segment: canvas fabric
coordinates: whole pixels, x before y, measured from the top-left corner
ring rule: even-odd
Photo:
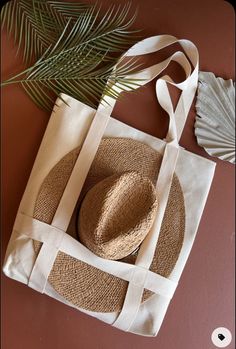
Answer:
[[[55,105],[34,164],[26,189],[20,204],[10,241],[8,246],[3,270],[6,275],[56,299],[70,306],[75,306],[58,294],[47,280],[59,251],[128,282],[128,287],[123,306],[121,311],[108,313],[94,312],[79,308],[78,309],[122,330],[146,336],[155,336],[158,332],[176,288],[192,247],[214,175],[215,163],[188,151],[179,146],[179,140],[196,91],[198,79],[198,53],[194,44],[187,40],[181,40],[169,35],[161,35],[148,38],[135,45],[124,55],[128,57],[152,53],[178,42],[184,51],[178,51],[163,61],[132,76],[144,80],[140,83],[144,84],[158,76],[173,60],[182,66],[187,78],[181,83],[174,83],[169,76],[163,76],[156,81],[157,100],[170,117],[169,129],[165,140],[158,139],[118,121],[110,116],[116,102],[107,96],[107,104],[101,103],[96,110],[64,94],[62,96],[67,104],[58,99]],[[131,264],[98,257],[66,232],[75,206],[100,143],[103,137],[120,137],[133,139],[148,145],[163,155],[162,161],[156,185],[158,193],[159,207],[151,230],[141,245],[135,264]],[[168,199],[174,172],[178,176],[184,196],[185,208],[185,233],[182,247],[176,265],[167,279],[150,270]],[[62,158],[77,147],[81,149],[51,224],[47,224],[33,218],[34,207],[40,187],[48,173]],[[172,84],[181,90],[181,96],[174,111],[167,84]],[[144,289],[151,291],[154,295],[141,303]],[[42,244],[38,255],[35,254],[33,240]],[[119,85],[115,87],[119,92]]]

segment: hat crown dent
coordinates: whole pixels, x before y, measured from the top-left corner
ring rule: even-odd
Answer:
[[[132,253],[141,243],[148,233],[154,220],[157,207],[156,191],[152,183],[149,178],[145,177],[134,171],[130,171],[119,175],[115,174],[103,180],[93,187],[87,194],[81,206],[79,217],[79,235],[82,243],[95,253],[101,257],[109,259],[120,259]]]

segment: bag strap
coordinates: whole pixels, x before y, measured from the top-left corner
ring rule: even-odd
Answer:
[[[156,93],[158,101],[163,108],[169,115],[171,119],[170,120],[169,128],[166,139],[170,140],[176,137],[178,141],[181,136],[187,117],[189,111],[196,91],[198,78],[198,60],[199,60],[197,48],[193,43],[187,40],[179,40],[173,36],[167,35],[161,35],[159,36],[154,36],[143,40],[137,43],[122,56],[117,65],[121,63],[124,58],[129,57],[134,57],[160,51],[162,49],[175,43],[179,43],[184,52],[178,51],[171,55],[170,57],[159,63],[135,73],[130,74],[126,76],[127,80],[131,81],[127,91],[138,88],[136,85],[132,84],[132,79],[139,80],[139,85],[141,86],[146,84],[156,78],[163,70],[167,68],[171,61],[177,62],[184,70],[187,79],[180,83],[174,83],[172,79],[167,75],[158,79],[156,83]],[[168,88],[165,88],[165,84],[170,84],[176,87],[182,91],[176,108],[174,112]],[[97,110],[107,110],[111,113],[117,101],[110,97],[105,96],[105,100],[109,105],[106,107],[102,101]],[[121,93],[122,91],[117,83],[117,85],[112,87],[118,92]],[[108,80],[108,85],[112,85],[112,80]],[[190,61],[193,67],[193,71],[191,68]]]
[[[174,174],[179,152],[179,146],[172,142],[166,144],[162,161],[156,185],[158,200],[159,204],[155,219],[151,228],[141,245],[135,262],[135,265],[144,270],[149,270],[154,256],[166,208],[172,183],[172,179]],[[132,279],[129,283],[126,294],[124,303],[121,311],[114,323],[113,326],[128,332],[135,321],[142,299],[145,286],[144,283],[137,285]]]
[[[160,78],[156,83],[156,92],[159,103],[168,114],[170,118],[169,129],[167,135],[167,143],[164,150],[163,158],[156,186],[159,203],[157,214],[155,220],[151,229],[141,245],[135,264],[137,266],[144,270],[149,270],[154,255],[160,232],[162,223],[168,200],[173,177],[179,153],[178,141],[181,135],[195,92],[197,84],[197,61],[193,75],[189,75],[185,81],[181,84],[174,84],[171,79],[167,76]],[[128,286],[124,303],[122,309],[117,318],[113,323],[113,326],[126,331],[130,330],[137,316],[142,299],[144,288],[144,284],[137,285],[132,279]],[[176,110],[174,112],[167,84],[167,82],[179,87],[182,91]],[[183,56],[177,53],[178,63],[184,63],[186,72],[189,67]],[[176,122],[176,116],[179,117],[179,123],[177,129]]]

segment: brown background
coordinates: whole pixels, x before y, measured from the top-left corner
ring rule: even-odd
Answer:
[[[217,327],[223,326],[233,331],[233,315],[234,215],[234,165],[214,159],[217,163],[216,173],[194,246],[173,300],[170,306],[159,334],[156,338],[145,338],[122,332],[66,306],[21,284],[2,276],[2,341],[3,349],[89,349],[93,348],[100,349],[143,349],[208,349],[215,348],[211,341],[211,332]],[[200,55],[200,69],[213,72],[226,79],[234,78],[234,10],[228,2],[216,0],[186,1],[160,0],[133,0],[133,9],[139,3],[139,12],[135,27],[144,29],[142,35],[170,34],[191,40],[197,45]],[[2,89],[2,200],[3,204],[2,219],[2,251],[4,256],[18,206],[50,115],[38,109],[18,85],[11,85]],[[153,85],[152,84],[118,103],[112,115],[118,119],[156,136],[165,136],[167,122],[156,101]],[[2,79],[6,78],[21,70],[22,66],[20,59],[15,57],[16,50],[12,40],[6,39],[6,33],[2,32]],[[197,144],[193,131],[195,111],[193,106],[181,140],[181,145],[195,153],[208,157],[206,153]],[[103,1],[105,7],[111,2]],[[235,348],[232,342],[228,349]],[[113,2],[123,4],[123,0]]]

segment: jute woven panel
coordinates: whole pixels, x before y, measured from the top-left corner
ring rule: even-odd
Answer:
[[[48,279],[50,283],[58,293],[71,303],[78,307],[97,312],[109,312],[120,311],[124,301],[128,283],[125,281],[76,259],[62,252],[59,252]],[[137,141],[123,138],[105,138],[101,142],[78,201],[78,208],[89,189],[102,180],[114,174],[121,174],[128,171],[135,171],[140,174],[147,177],[155,184],[161,164],[162,156],[150,147]],[[185,226],[185,211],[183,193],[178,178],[174,175],[167,206],[153,260],[150,269],[164,277],[168,277],[176,264],[183,242]],[[66,155],[54,167],[49,173],[42,184],[35,205],[34,218],[50,224],[71,173],[80,149],[78,147]],[[135,263],[135,254],[120,260],[129,263]],[[147,300],[153,293],[145,289],[142,301]],[[41,244],[34,241],[35,251],[37,254]]]

